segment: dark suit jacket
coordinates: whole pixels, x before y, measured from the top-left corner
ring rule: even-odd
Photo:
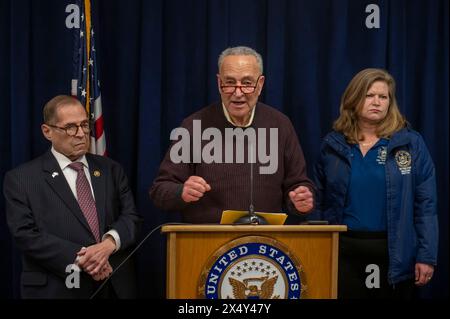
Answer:
[[[78,250],[96,243],[87,222],[53,154],[49,151],[43,155],[8,172],[4,180],[4,193],[6,200],[6,212],[8,225],[15,242],[23,254],[23,266],[21,278],[21,290],[23,298],[89,298],[98,285],[88,274],[81,272],[79,288],[68,289],[65,284],[67,276],[66,267],[74,263]],[[132,193],[122,167],[117,163],[108,158],[90,154],[85,154],[89,167],[99,221],[101,236],[109,230],[115,228],[121,239],[121,249],[110,256],[109,261],[114,269],[123,261],[133,248],[142,220],[136,211]],[[115,292],[119,298],[136,298],[136,280],[134,262],[130,258],[110,280]]]

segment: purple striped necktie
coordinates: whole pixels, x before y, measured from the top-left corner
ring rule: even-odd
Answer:
[[[77,172],[76,186],[77,200],[82,211],[96,240],[96,242],[100,242],[100,235],[98,218],[95,203],[88,180],[84,172],[84,167],[83,163],[79,162],[74,162],[70,164],[69,163],[69,167]]]

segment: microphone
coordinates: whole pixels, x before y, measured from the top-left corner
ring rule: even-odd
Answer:
[[[234,222],[235,225],[267,225],[268,223],[264,217],[256,215],[254,208],[253,201],[253,197],[254,189],[253,191],[254,182],[253,171],[254,171],[253,167],[254,157],[254,146],[251,140],[249,138],[250,156],[250,203],[248,213],[247,215],[241,217]]]

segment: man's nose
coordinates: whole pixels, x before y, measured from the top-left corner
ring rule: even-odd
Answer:
[[[77,131],[75,136],[78,137],[79,137],[83,138],[85,135],[81,126],[77,126]]]
[[[234,95],[239,97],[240,96],[244,95],[240,86],[237,86],[235,89]]]

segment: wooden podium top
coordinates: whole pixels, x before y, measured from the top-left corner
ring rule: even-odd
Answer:
[[[162,233],[179,232],[343,232],[347,231],[347,226],[343,225],[228,225],[206,224],[196,224],[172,225],[168,224],[163,226],[161,230]]]

